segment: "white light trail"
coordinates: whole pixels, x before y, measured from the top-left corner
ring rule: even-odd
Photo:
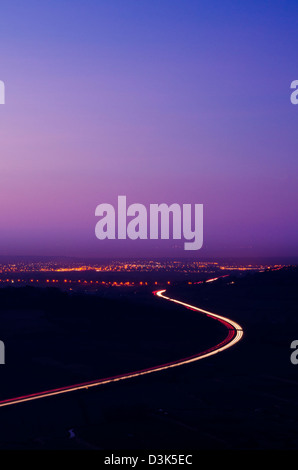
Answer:
[[[240,325],[232,320],[217,314],[199,308],[184,302],[165,296],[164,294],[166,290],[155,291],[154,294],[159,297],[183,306],[194,311],[200,312],[221,322],[228,328],[229,332],[225,339],[220,343],[204,351],[192,356],[168,363],[141,370],[107,378],[103,378],[98,380],[50,390],[0,401],[0,407],[27,402],[43,398],[50,397],[66,393],[85,389],[119,381],[149,374],[155,372],[163,371],[172,368],[192,363],[223,351],[231,347],[241,340],[243,335],[243,331]]]

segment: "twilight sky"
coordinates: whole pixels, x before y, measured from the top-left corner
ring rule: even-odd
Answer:
[[[0,255],[141,256],[192,256],[196,258],[219,256],[298,256],[298,162],[298,107],[290,103],[290,82],[297,80],[298,0],[246,0],[41,0],[2,0],[0,7],[0,78],[6,85],[6,104],[0,106]],[[117,240],[99,241],[95,236],[95,207],[101,203],[117,204],[117,195],[126,195],[129,203],[196,203],[204,205],[204,241],[202,250],[187,252],[183,251],[183,241]]]

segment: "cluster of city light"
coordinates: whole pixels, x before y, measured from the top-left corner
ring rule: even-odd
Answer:
[[[248,270],[255,271],[264,271],[267,269],[275,270],[277,269],[281,269],[285,266],[283,265],[264,265],[260,264],[262,265],[247,265],[243,266],[229,265],[220,266],[219,268],[220,270],[237,271],[250,271]]]
[[[133,261],[115,260],[107,262],[103,262],[82,263],[73,261],[67,262],[54,261],[35,262],[21,262],[12,264],[8,263],[0,264],[0,272],[76,272],[93,270],[99,272],[127,272],[142,271],[149,272],[163,270],[176,270],[188,272],[199,271],[212,268],[213,267],[218,267],[218,263],[214,262],[192,261],[170,260],[157,261],[153,260],[137,260]]]
[[[275,269],[283,267],[282,265],[248,264],[238,264],[219,263],[211,261],[175,260],[164,260],[160,261],[152,260],[138,260],[132,261],[118,260],[86,263],[74,261],[64,262],[51,260],[51,261],[8,263],[0,264],[0,273],[12,273],[55,272],[59,273],[68,272],[85,272],[89,271],[100,272],[157,272],[161,272],[200,273],[215,273],[219,270],[236,271],[241,271]]]
[[[24,279],[0,278],[0,283],[11,284],[19,283],[26,284],[34,283],[45,284],[54,284],[58,283],[59,285],[64,284],[71,284],[92,285],[115,286],[123,287],[128,286],[146,286],[154,284],[158,285],[157,281],[150,282],[144,281],[140,281],[136,282],[132,281],[109,281],[89,280],[85,280],[81,279],[77,280],[65,279]],[[169,280],[166,284],[170,284]]]

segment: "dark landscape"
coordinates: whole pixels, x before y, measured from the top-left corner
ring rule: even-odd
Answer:
[[[0,449],[170,449],[180,450],[229,449],[298,449],[298,367],[290,362],[290,343],[298,338],[297,291],[298,269],[294,265],[281,269],[239,274],[235,273],[210,283],[191,284],[179,280],[165,287],[170,296],[238,321],[244,331],[243,339],[228,350],[192,364],[119,382],[1,408]],[[226,335],[226,328],[215,320],[153,296],[151,287],[128,289],[110,288],[108,298],[101,291],[89,293],[70,293],[57,288],[17,287],[3,287],[0,291],[1,340],[5,342],[6,364],[1,367],[1,383],[0,400],[143,369],[192,355],[220,342]]]

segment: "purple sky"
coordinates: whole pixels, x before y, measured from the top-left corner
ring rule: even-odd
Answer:
[[[298,256],[298,167],[297,160],[298,138],[298,107],[290,103],[290,83],[297,79],[298,1],[268,1],[129,0],[15,1],[2,0],[0,7],[0,79],[6,84],[6,104],[0,106],[0,213],[1,217],[0,254],[27,255],[114,256],[193,256],[197,258],[209,256]],[[170,241],[98,241],[95,236],[95,207],[101,203],[116,203],[118,195],[126,195],[129,203],[200,203],[204,205],[204,247],[196,252],[184,252],[182,243]]]

